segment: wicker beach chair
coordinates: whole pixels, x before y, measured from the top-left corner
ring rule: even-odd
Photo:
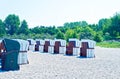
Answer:
[[[3,51],[2,53],[1,60],[1,64],[2,68],[1,69],[6,71],[11,70],[19,70],[20,69],[18,63],[18,56],[20,48],[20,45],[17,41],[9,39],[4,39],[2,42],[5,49],[4,53]]]

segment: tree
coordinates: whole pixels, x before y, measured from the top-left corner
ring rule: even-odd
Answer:
[[[9,14],[11,15],[8,15],[4,22],[5,24],[5,26],[7,29],[8,34],[12,35],[16,33],[18,30],[20,23],[19,17],[14,14]]]
[[[98,24],[90,24],[89,27],[95,31],[99,31],[98,28]]]
[[[119,37],[120,35],[120,14],[116,13],[111,19],[112,19],[112,23],[109,29],[109,32],[112,37]]]
[[[89,39],[93,40],[96,32],[94,31],[92,31],[94,30],[87,26],[83,28],[82,29],[82,30],[80,34],[80,39]]]
[[[98,25],[98,29],[99,31],[103,31],[104,34],[107,33],[111,25],[112,21],[111,19],[100,19]]]
[[[6,33],[4,24],[3,23],[1,19],[0,22],[0,36],[2,36]]]
[[[78,38],[77,32],[74,30],[72,38],[73,37],[74,38]]]
[[[46,27],[46,32],[51,35],[52,35],[56,34],[56,30],[55,26],[52,27],[51,25],[50,27]]]
[[[60,31],[56,34],[56,38],[59,39],[65,39],[65,38],[64,34]]]
[[[61,31],[63,33],[67,32],[66,31],[66,28],[62,27],[57,27],[57,29]]]
[[[28,26],[26,21],[24,20],[23,20],[19,29],[18,34],[23,34],[27,35],[29,32]]]
[[[80,26],[84,27],[89,25],[88,24],[86,21],[81,21],[80,24]]]
[[[40,34],[41,32],[41,30],[39,26],[37,26],[35,27],[30,29],[31,32],[36,34]],[[45,31],[45,27],[44,29],[42,28],[43,33]]]
[[[73,22],[67,23],[69,22],[64,23],[64,27],[67,27],[72,29],[76,27],[77,26],[84,27],[88,25],[89,24],[85,21],[82,21],[78,22]]]
[[[96,42],[100,42],[103,41],[103,38],[100,33],[97,33],[94,38],[94,39]]]
[[[72,29],[68,29],[66,32],[65,37],[66,35],[66,39],[68,42],[69,38],[78,38],[76,31],[75,31]]]

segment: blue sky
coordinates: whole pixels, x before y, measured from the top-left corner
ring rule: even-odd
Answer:
[[[29,27],[39,26],[42,25],[47,26],[51,26],[55,25],[56,26],[60,26],[64,24],[66,22],[84,21],[86,21],[90,24],[96,23],[102,18],[108,18],[112,16],[116,13],[114,12],[120,12],[120,0],[2,0],[0,3],[0,19],[4,20],[9,14],[14,14],[18,15],[21,21],[24,19],[28,22]]]

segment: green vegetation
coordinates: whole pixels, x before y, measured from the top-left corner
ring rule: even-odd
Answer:
[[[97,43],[97,46],[110,48],[120,48],[120,42],[101,42]]]
[[[109,18],[103,18],[99,20],[98,24],[89,24],[85,21],[73,22],[67,22],[62,26],[32,26],[35,28],[28,28],[27,22],[26,20],[20,21],[19,16],[18,16],[14,14],[10,14],[6,17],[4,21],[0,20],[0,38],[17,38],[26,39],[30,38],[37,39],[53,39],[57,38],[58,39],[64,39],[68,41],[69,38],[76,38],[80,40],[83,39],[89,39],[94,40],[99,43],[96,44],[98,45],[108,47],[120,47],[120,44],[118,43],[106,43],[102,41],[106,41],[113,40],[120,41],[120,14],[118,13],[116,13],[116,14]]]

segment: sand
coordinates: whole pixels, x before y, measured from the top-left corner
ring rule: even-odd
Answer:
[[[8,71],[4,72],[0,71],[0,79],[120,79],[120,48],[106,48],[96,47],[95,49],[95,53],[96,57],[94,58],[80,58],[76,56],[67,56],[60,54],[51,54],[47,53],[31,52],[28,53],[29,64],[24,65],[20,65],[20,70],[16,71]]]

